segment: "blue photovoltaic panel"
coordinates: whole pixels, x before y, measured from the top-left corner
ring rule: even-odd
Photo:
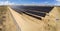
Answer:
[[[31,14],[37,15],[38,16],[45,17],[45,15],[47,14],[38,12],[30,11],[25,11]]]
[[[30,10],[35,11],[33,10],[38,11],[49,13],[54,7],[49,7],[43,6],[45,7],[39,6],[20,6],[19,8],[27,10]]]
[[[18,13],[21,13],[22,12],[33,17],[38,18],[37,16],[45,17],[46,16],[46,13],[49,13],[54,7],[45,7],[45,6],[13,6],[11,8],[18,12]],[[41,12],[45,12],[45,13],[41,13]],[[37,16],[34,16],[34,15],[37,15]],[[37,13],[36,11],[38,11]],[[30,14],[33,14],[33,15]],[[26,13],[27,12],[27,13]],[[29,13],[29,14],[28,14]],[[40,19],[41,19],[41,18]]]

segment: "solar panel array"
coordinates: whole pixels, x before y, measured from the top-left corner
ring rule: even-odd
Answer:
[[[30,14],[28,15],[35,17],[33,16],[36,15],[38,16],[35,16],[36,17],[39,16],[44,17],[45,17],[47,12],[48,13],[55,7],[48,7],[36,6],[15,6],[11,8],[13,8],[13,9],[20,13],[21,12],[25,13],[26,14]],[[15,9],[15,7],[16,7],[16,8]],[[40,18],[41,17],[39,17],[39,18]],[[32,14],[33,14],[33,15],[32,15]]]

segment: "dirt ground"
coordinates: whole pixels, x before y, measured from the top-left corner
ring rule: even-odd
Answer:
[[[1,6],[0,9],[0,31],[17,31],[17,29],[12,17],[7,7],[8,6]]]
[[[40,20],[27,15],[22,13],[23,14],[20,14],[13,10],[9,7],[0,7],[0,31],[60,31],[60,7],[54,7],[51,12],[44,17],[45,18],[41,18],[44,20]]]
[[[50,13],[48,14],[43,18],[42,19],[44,20],[39,20],[30,16],[27,15],[22,13],[23,14],[20,14],[10,8],[10,12],[11,12],[14,18],[21,29],[21,31],[60,31],[60,27],[59,29],[60,25],[60,11],[59,13],[60,9],[59,11],[58,7],[54,7]]]

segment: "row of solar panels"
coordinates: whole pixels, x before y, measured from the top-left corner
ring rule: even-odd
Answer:
[[[55,7],[48,7],[44,6],[46,7],[38,6],[14,6],[17,8],[28,10],[34,10],[35,12],[35,10],[43,12],[45,12],[49,13],[52,9],[53,8]]]
[[[20,13],[21,12],[22,12],[31,16],[32,16],[36,15],[38,15],[34,17],[36,17],[39,16],[44,17],[45,17],[46,13],[48,13],[54,8],[52,7],[47,7],[35,6],[13,6],[15,7],[11,7],[11,8]],[[45,13],[42,13],[43,12]],[[33,14],[33,15],[32,15],[32,14]]]

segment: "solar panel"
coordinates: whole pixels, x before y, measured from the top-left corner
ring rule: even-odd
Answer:
[[[33,15],[31,15],[25,12],[21,12],[32,17],[36,18],[40,20],[42,20],[42,18],[41,17],[37,17]]]
[[[44,17],[45,17],[47,12],[48,13],[55,7],[47,7],[35,6],[17,6],[15,7],[15,6],[11,8],[13,9],[19,13],[21,13],[21,12],[33,17],[40,19],[42,18],[38,17],[40,18],[36,17],[39,16]],[[41,13],[41,12],[45,12],[46,13]],[[37,16],[33,16],[36,15],[37,15]],[[36,13],[36,11],[37,11],[37,12]],[[27,13],[26,14],[26,12],[27,12]],[[28,14],[29,13],[31,14]],[[31,15],[32,14],[34,15]]]
[[[47,14],[38,12],[30,11],[26,11],[26,12],[36,15],[43,17],[45,17],[45,15]]]
[[[33,11],[34,10],[44,12],[48,13],[55,7],[47,7],[35,6],[20,6],[19,8],[27,10],[28,8],[28,10],[32,10]]]

